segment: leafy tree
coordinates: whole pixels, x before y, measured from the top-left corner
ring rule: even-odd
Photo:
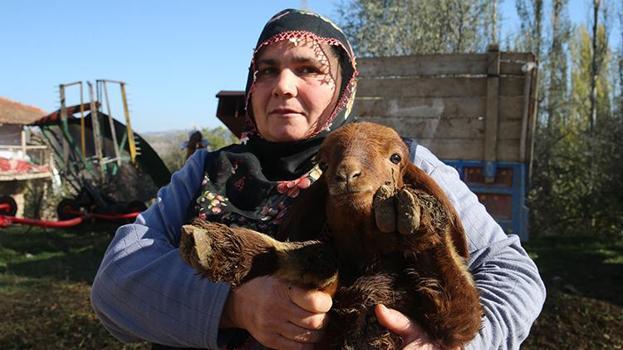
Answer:
[[[359,56],[382,56],[477,51],[483,51],[488,44],[486,40],[496,36],[496,2],[481,0],[379,0],[354,0],[342,3],[338,10],[341,25]]]
[[[547,103],[548,129],[552,129],[552,126],[558,126],[560,122],[564,123],[569,111],[566,104],[568,89],[568,61],[566,48],[571,34],[571,27],[568,19],[565,15],[565,10],[567,6],[567,0],[553,0],[552,18],[551,23],[552,27],[551,44],[548,54],[548,61],[547,70],[549,71],[547,93],[548,94]]]
[[[570,118],[574,119],[578,122],[582,123],[588,129],[591,123],[589,116],[591,115],[591,84],[593,77],[593,58],[592,39],[585,26],[580,26],[576,32],[575,37],[571,45],[571,59],[572,63],[571,82],[573,89],[571,97],[572,107]],[[596,101],[597,115],[606,117],[605,116],[609,115],[611,107],[610,101],[611,83],[608,74],[608,66],[611,56],[608,49],[606,32],[604,27],[600,26],[597,30],[597,47],[601,47],[602,52],[597,60],[597,74],[595,77]]]
[[[188,140],[188,132],[182,131],[168,137],[169,142],[159,150],[160,157],[171,171],[175,171],[181,168],[184,164],[186,160],[186,150],[181,148],[180,146],[183,142]],[[216,150],[231,144],[238,142],[238,139],[228,130],[220,126],[215,128],[204,128],[200,130],[204,139],[208,141],[208,150]]]
[[[520,20],[520,33],[517,41],[516,48],[521,51],[526,51],[535,53],[540,60],[542,59],[543,23],[543,0],[532,0],[528,3],[524,0],[516,0],[515,4],[518,16]]]
[[[214,128],[203,128],[201,131],[204,137],[209,143],[209,150],[216,150],[239,141],[229,130],[221,126]]]

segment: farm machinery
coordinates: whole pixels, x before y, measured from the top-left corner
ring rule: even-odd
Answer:
[[[63,192],[70,194],[58,202],[57,211],[58,221],[49,221],[15,217],[16,205],[10,196],[0,196],[0,227],[14,223],[48,227],[60,227],[77,225],[87,218],[106,220],[127,220],[135,217],[146,208],[146,204],[155,197],[158,188],[168,183],[171,175],[165,164],[147,142],[132,129],[124,81],[96,80],[95,85],[86,81],[89,99],[85,104],[84,97],[84,85],[81,81],[59,85],[60,109],[32,123],[40,132],[40,136],[52,151],[58,176],[61,180]],[[65,98],[69,88],[79,88],[79,104],[67,106]],[[109,85],[118,85],[121,98],[115,100],[109,98],[108,89]],[[113,116],[119,109],[123,114],[125,124],[118,121]]]

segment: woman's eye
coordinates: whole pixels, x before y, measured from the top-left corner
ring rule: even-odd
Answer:
[[[299,69],[299,73],[304,74],[315,74],[320,73],[320,70],[318,68],[311,66],[304,66],[306,67],[302,67]]]
[[[395,153],[391,155],[390,160],[391,162],[395,164],[399,164],[400,163],[402,159],[400,155],[396,153]]]
[[[272,67],[264,67],[266,68],[261,68],[257,71],[259,76],[269,76],[275,74],[276,70],[276,68]]]

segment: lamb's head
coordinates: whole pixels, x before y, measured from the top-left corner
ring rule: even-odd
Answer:
[[[341,260],[358,268],[369,258],[381,253],[392,251],[398,244],[399,239],[397,234],[380,232],[376,224],[373,209],[373,202],[379,188],[388,188],[390,192],[403,186],[403,178],[409,163],[409,154],[406,145],[396,131],[388,127],[372,123],[361,122],[349,124],[331,133],[324,141],[317,156],[320,165],[323,170],[323,180],[326,185],[326,198],[325,209],[328,228]]]
[[[345,209],[369,216],[371,210],[373,197],[376,191],[383,185],[387,185],[399,188],[403,186],[403,178],[409,154],[406,145],[396,131],[388,127],[373,123],[361,122],[348,124],[329,135],[322,144],[317,157],[325,179],[329,196],[329,203],[336,209]]]

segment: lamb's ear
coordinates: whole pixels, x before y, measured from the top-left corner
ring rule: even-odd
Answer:
[[[409,184],[414,187],[420,189],[433,196],[442,203],[448,212],[452,221],[451,238],[457,253],[462,257],[466,259],[469,257],[466,235],[463,228],[459,215],[447,196],[436,182],[425,172],[423,170],[412,164],[408,164],[403,179],[405,184]]]
[[[288,210],[286,217],[279,228],[278,239],[283,240],[288,239],[292,241],[304,241],[318,239],[326,221],[326,214],[325,209],[327,197],[327,187],[323,176],[322,176],[308,188],[300,192],[296,200]]]

